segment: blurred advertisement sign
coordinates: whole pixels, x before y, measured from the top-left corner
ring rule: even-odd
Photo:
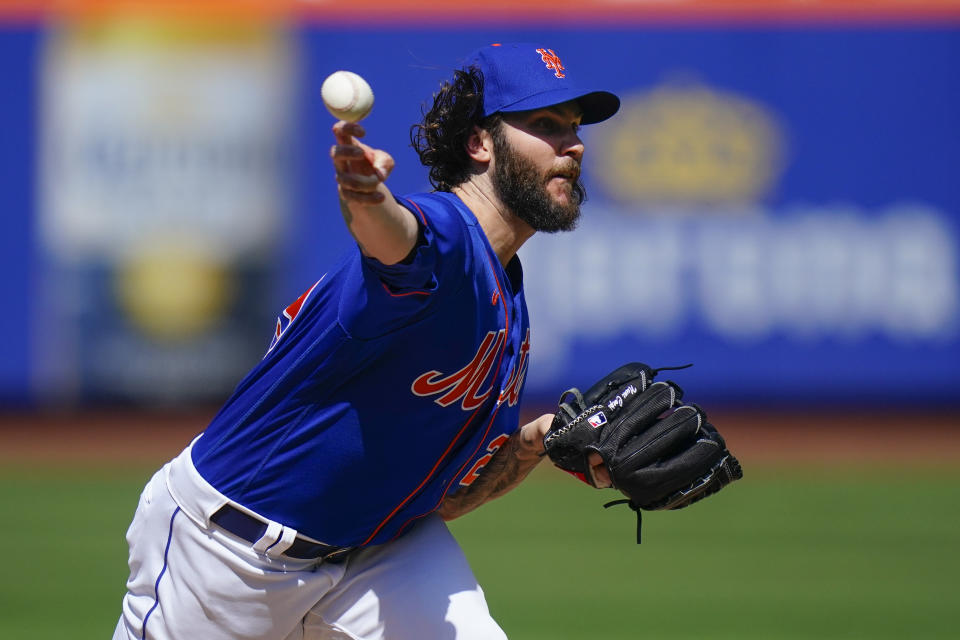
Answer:
[[[701,336],[736,347],[758,345],[770,340],[803,345],[830,342],[863,347],[875,340],[904,345],[949,343],[956,339],[958,311],[957,243],[943,213],[923,204],[903,204],[872,212],[853,207],[794,208],[774,217],[756,209],[738,214],[678,217],[667,215],[639,218],[632,212],[595,208],[578,233],[533,243],[526,254],[530,286],[536,292],[530,313],[549,320],[539,324],[537,355],[546,366],[538,367],[541,376],[569,369],[576,359],[574,347],[579,338],[595,342],[617,337],[624,341],[681,341]],[[798,359],[797,366],[811,366]]]
[[[339,30],[318,25],[302,30],[306,64],[318,79],[339,67],[359,70],[378,93],[378,105],[365,123],[369,142],[392,152],[398,164],[388,184],[398,194],[430,188],[406,137],[424,102],[471,48],[498,41],[538,42],[555,49],[568,72],[622,96],[622,110],[607,122],[579,130],[586,147],[583,177],[589,196],[580,227],[571,234],[537,235],[521,248],[532,327],[526,399],[550,403],[570,385],[587,385],[626,360],[639,360],[657,366],[696,364],[674,377],[697,403],[953,403],[960,395],[960,193],[954,173],[960,164],[960,75],[960,30],[953,28],[720,28],[526,29],[444,33],[429,29],[429,39],[400,33]],[[303,283],[319,276],[350,239],[329,233],[330,220],[337,221],[333,183],[315,180],[302,187],[296,213]],[[308,176],[323,175],[330,136],[319,98],[305,91],[305,113],[320,113],[304,151]]]
[[[550,239],[549,251],[534,251],[529,259],[543,265],[530,276],[559,295],[545,296],[542,313],[553,333],[542,349],[555,357],[579,332],[595,336],[625,331],[650,338],[676,337],[697,327],[729,343],[756,342],[773,336],[800,341],[834,338],[850,343],[878,335],[895,342],[938,341],[956,336],[960,287],[955,236],[946,213],[922,202],[904,202],[873,211],[854,204],[788,206],[781,210],[766,208],[757,201],[775,187],[785,134],[777,116],[759,102],[706,87],[664,86],[625,97],[621,115],[598,134],[591,156],[605,193],[624,204],[592,207],[584,229],[574,235]],[[592,313],[605,300],[618,300],[616,313]]]
[[[470,23],[454,23],[456,11],[418,2],[420,14],[397,5],[373,27],[366,9],[380,0],[349,3],[297,2],[289,34],[297,50],[261,15],[261,27],[184,29],[199,17],[148,23],[105,19],[103,11],[28,28],[7,42],[7,103],[15,125],[0,160],[0,188],[12,214],[2,219],[9,305],[34,309],[27,326],[35,349],[16,343],[2,376],[33,375],[44,397],[117,398],[174,401],[222,393],[264,352],[275,312],[323,274],[352,241],[340,220],[328,156],[332,120],[321,103],[318,86],[331,71],[350,68],[369,80],[378,103],[364,123],[369,144],[388,150],[398,162],[387,184],[397,195],[427,189],[426,173],[409,146],[409,128],[442,79],[475,47],[502,41],[540,42],[558,52],[568,70],[623,97],[623,110],[608,122],[580,130],[587,149],[583,175],[590,197],[578,232],[534,238],[521,249],[533,326],[526,398],[555,402],[558,391],[599,377],[627,358],[661,365],[696,363],[676,377],[698,402],[955,403],[960,394],[960,190],[955,174],[960,162],[960,13],[955,2],[771,2],[610,3],[604,20],[589,20],[575,2],[560,3],[571,12],[542,11],[547,2],[494,3],[482,17],[468,8]],[[43,48],[39,96],[24,79],[39,43]],[[33,127],[38,129],[38,205],[22,184],[32,181]],[[6,334],[20,335],[18,314],[8,313]],[[35,272],[32,242],[39,241],[44,269]],[[298,136],[292,162],[286,138],[292,128]],[[280,284],[267,294],[274,268]],[[533,8],[521,22],[514,8]]]
[[[703,364],[702,354],[725,347],[731,358],[728,363],[706,360],[708,370],[756,368],[737,376],[765,395],[782,397],[810,389],[795,383],[820,368],[839,394],[872,393],[893,381],[891,366],[923,367],[924,359],[901,348],[957,349],[960,323],[960,270],[956,216],[921,198],[871,208],[855,202],[769,204],[767,196],[780,190],[781,171],[790,160],[788,119],[758,99],[694,81],[668,81],[623,96],[622,112],[595,135],[589,158],[605,202],[589,206],[582,229],[574,234],[533,242],[526,256],[532,315],[549,319],[536,325],[538,365],[529,378],[533,389],[561,384],[564,373],[580,363],[613,358],[617,347],[640,353],[680,353]],[[859,371],[840,373],[831,360],[850,356],[862,363]],[[876,365],[882,353],[890,354],[886,367]],[[826,347],[828,356],[804,356]]]
[[[283,31],[272,24],[174,19],[125,19],[102,17],[60,23],[48,33],[42,70],[39,233],[44,265],[42,272],[42,343],[39,348],[38,384],[43,397],[142,401],[166,403],[221,398],[265,349],[273,310],[271,293],[280,238],[288,216],[289,144],[294,83],[292,50]]]
[[[758,101],[685,78],[679,78],[645,91],[621,95],[621,110],[611,126],[598,130],[598,153],[591,153],[600,170],[596,174],[607,195],[629,206],[667,203],[712,205],[755,201],[769,194],[782,168],[783,127],[776,115]]]

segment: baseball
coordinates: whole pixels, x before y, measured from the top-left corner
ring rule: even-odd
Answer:
[[[325,105],[332,115],[338,119],[350,122],[356,122],[367,116],[372,108],[374,98],[372,90],[368,83],[359,75],[349,71],[339,70],[327,77],[321,88],[321,95]]]

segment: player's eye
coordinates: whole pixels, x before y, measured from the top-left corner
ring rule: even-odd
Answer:
[[[554,120],[550,118],[545,117],[537,119],[534,123],[534,126],[539,129],[546,131],[550,131],[556,128],[557,126]]]

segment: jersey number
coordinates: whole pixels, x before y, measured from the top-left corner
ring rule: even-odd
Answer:
[[[509,434],[502,434],[496,438],[488,445],[487,449],[488,453],[481,457],[473,466],[463,479],[458,483],[462,486],[470,486],[476,479],[482,470],[489,462],[498,449],[509,439]]]

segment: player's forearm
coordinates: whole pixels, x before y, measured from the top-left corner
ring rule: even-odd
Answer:
[[[451,520],[461,516],[489,501],[506,493],[519,484],[532,470],[541,458],[523,459],[517,455],[520,449],[518,433],[513,435],[497,452],[472,484],[461,489],[444,499],[439,511],[444,520]]]
[[[340,202],[341,212],[349,230],[365,255],[375,258],[385,264],[393,264],[402,260],[408,255],[416,243],[419,231],[417,221],[409,211],[397,203],[385,185],[381,183],[377,189],[383,196],[382,202],[372,204],[349,201],[341,195]]]
[[[335,168],[341,211],[348,228],[365,255],[373,257],[386,264],[394,264],[406,258],[417,241],[419,230],[417,221],[411,212],[398,204],[384,183],[394,167],[394,161],[388,153],[364,144],[358,140],[366,134],[364,128],[356,123],[340,121],[334,125],[333,132],[337,143],[331,149],[331,157]]]
[[[532,422],[525,425],[511,436],[495,454],[472,484],[445,498],[438,512],[446,520],[451,520],[461,516],[489,501],[505,494],[520,484],[542,459],[542,436],[552,419],[552,415],[545,415]]]

